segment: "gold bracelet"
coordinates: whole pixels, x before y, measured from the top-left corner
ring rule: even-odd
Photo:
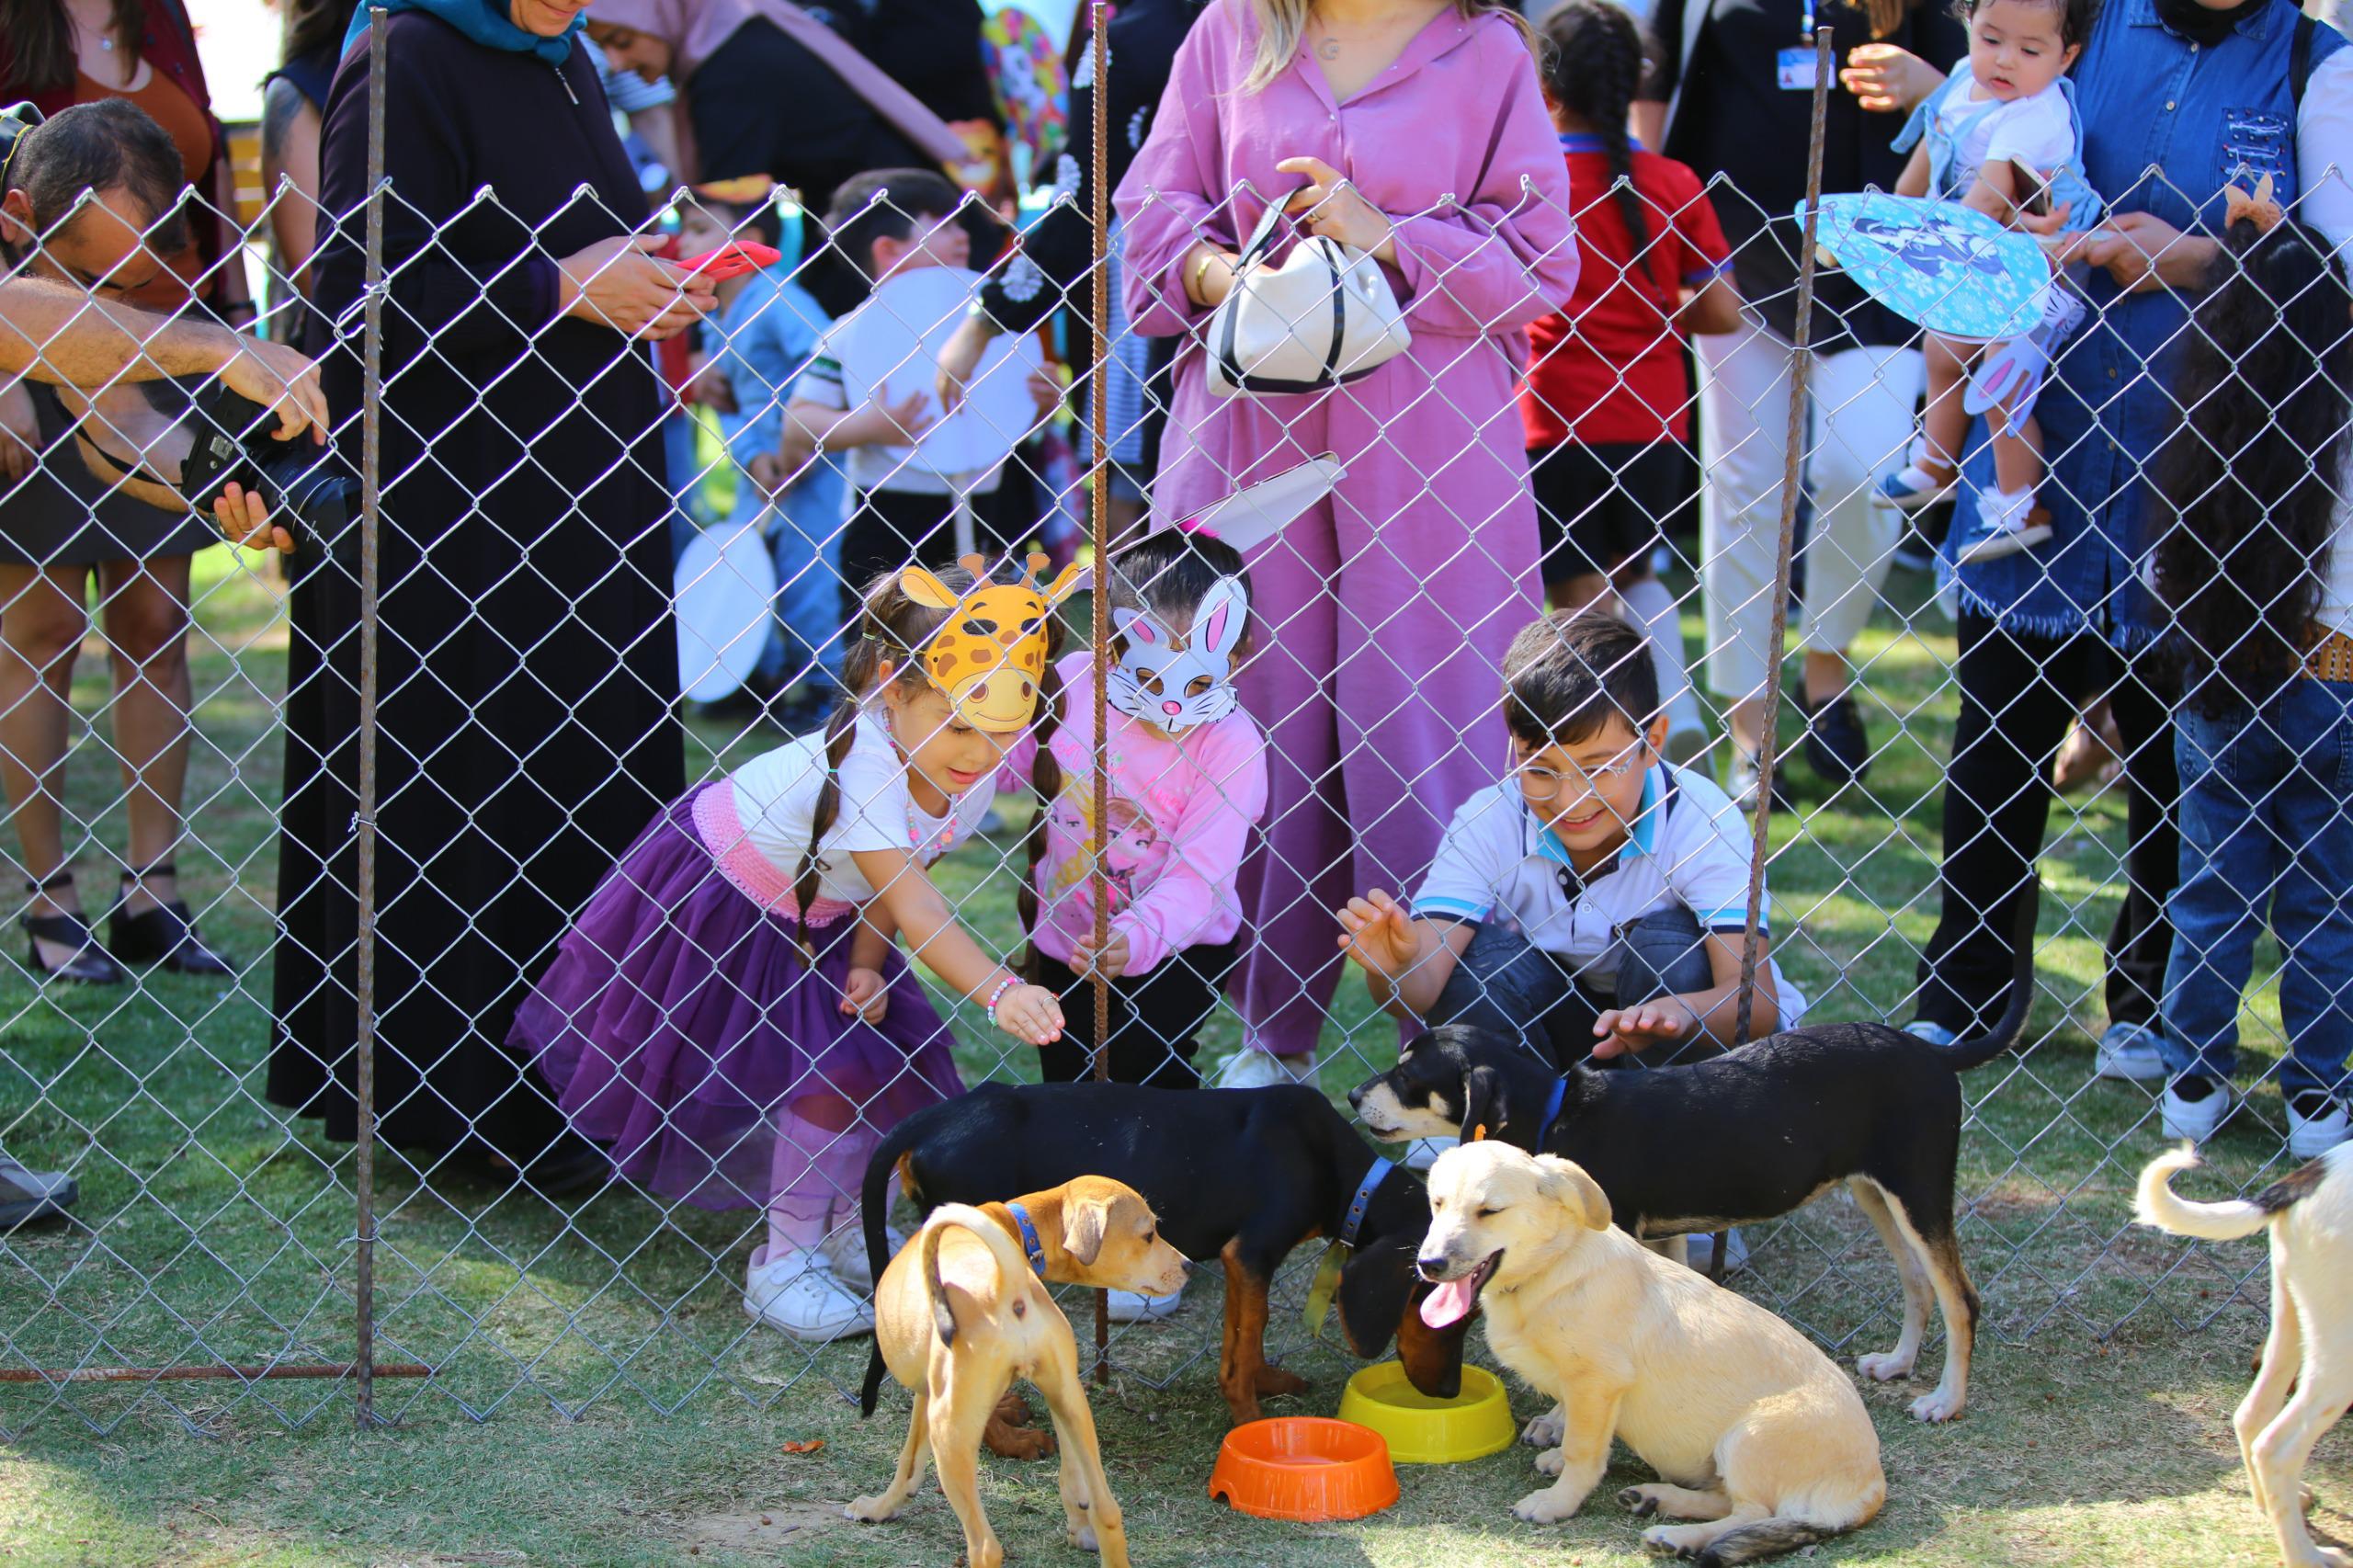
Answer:
[[[1206,274],[1209,265],[1219,254],[1213,249],[1205,246],[1194,263],[1189,294],[1196,303],[1206,305],[1207,301],[1204,288]]]

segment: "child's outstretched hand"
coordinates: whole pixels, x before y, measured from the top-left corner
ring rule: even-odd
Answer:
[[[1115,929],[1110,932],[1106,945],[1098,953],[1091,947],[1091,936],[1074,942],[1071,968],[1084,976],[1100,971],[1108,980],[1117,980],[1124,973],[1131,958],[1129,940],[1125,934]]]
[[[1693,1021],[1690,1010],[1673,998],[1629,1008],[1602,1011],[1593,1027],[1597,1041],[1591,1053],[1597,1059],[1606,1059],[1643,1051],[1656,1044],[1682,1040],[1689,1031]]]
[[[844,1015],[858,1017],[870,1024],[881,1024],[886,1016],[889,997],[887,984],[881,973],[871,969],[852,967],[847,973],[844,997],[838,1007]]]
[[[1061,1038],[1064,1020],[1058,999],[1052,992],[1038,986],[1024,984],[1011,988],[998,1002],[993,1017],[998,1027],[1017,1040],[1034,1046],[1042,1046]]]
[[[1364,968],[1394,981],[1411,966],[1420,949],[1409,913],[1385,892],[1377,889],[1361,897],[1353,898],[1336,915],[1344,930],[1339,944],[1342,951]]]

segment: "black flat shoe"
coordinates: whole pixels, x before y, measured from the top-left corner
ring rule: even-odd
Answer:
[[[1810,705],[1801,697],[1798,703],[1808,722],[1803,744],[1808,762],[1817,776],[1831,784],[1861,783],[1869,772],[1871,757],[1870,743],[1852,692],[1845,692],[1819,705]]]
[[[201,976],[228,977],[237,972],[233,960],[207,947],[194,926],[192,911],[184,900],[174,899],[135,915],[125,913],[125,906],[119,904],[108,917],[109,946],[115,957],[128,964],[155,964],[171,972]],[[165,861],[139,873],[126,873],[124,882],[134,889],[144,877],[175,875],[175,867]]]
[[[28,966],[44,981],[60,980],[75,983],[102,985],[121,984],[128,977],[125,971],[99,946],[94,932],[79,915],[28,915],[20,916],[19,923],[28,936]],[[28,882],[28,890],[38,895],[73,885],[74,874],[69,870],[39,883]],[[72,949],[72,957],[52,968],[42,960],[39,944],[43,941]]]

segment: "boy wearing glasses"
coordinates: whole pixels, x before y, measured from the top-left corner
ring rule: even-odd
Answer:
[[[1750,849],[1745,821],[1711,778],[1665,762],[1659,751],[1667,732],[1655,672],[1643,634],[1607,614],[1547,616],[1519,632],[1505,659],[1505,710],[1518,760],[1511,777],[1473,795],[1456,812],[1410,909],[1378,889],[1339,910],[1343,949],[1365,971],[1374,1000],[1397,1016],[1498,1028],[1546,1045],[1563,1069],[1588,1056],[1605,1060],[1670,1045],[1652,1061],[1711,1053],[1734,1044]],[[1749,1038],[1795,1025],[1805,1001],[1767,957],[1757,971]]]

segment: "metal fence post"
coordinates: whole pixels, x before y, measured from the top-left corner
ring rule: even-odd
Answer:
[[[381,353],[387,9],[371,6],[368,138],[369,165],[363,351],[360,666],[357,844],[357,905],[355,1099],[356,1304],[357,1419],[362,1426],[373,1425],[374,1147],[374,937],[378,663]]]

